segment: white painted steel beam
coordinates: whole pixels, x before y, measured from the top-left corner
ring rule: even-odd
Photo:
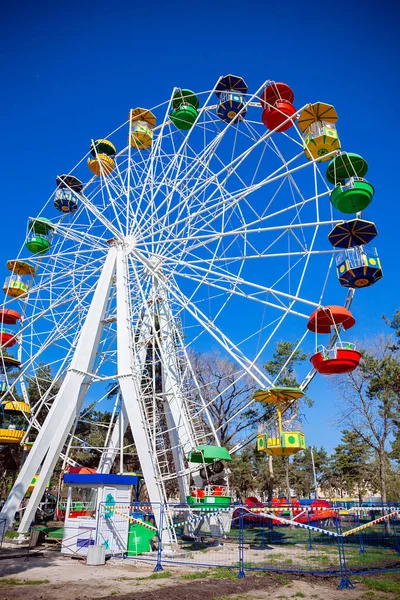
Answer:
[[[134,363],[135,358],[133,342],[127,263],[126,249],[122,245],[118,247],[117,264],[116,286],[117,294],[117,330],[118,380],[125,407],[145,481],[150,502],[154,504],[154,513],[157,524],[160,524],[161,512],[156,509],[166,501],[165,492],[158,469],[157,458],[154,454],[150,439],[146,434],[146,416],[140,402],[141,388],[140,365]],[[163,532],[163,545],[174,542],[174,528],[169,528]],[[164,527],[168,527],[172,524],[168,520],[168,511],[164,515]]]
[[[123,414],[122,425],[122,429],[120,416],[118,416],[113,428],[113,430],[107,445],[101,456],[97,470],[100,473],[109,474],[113,464],[120,450],[121,444],[121,435],[124,435],[129,425],[129,421],[126,410],[123,398],[122,397],[121,410]],[[137,334],[137,339],[140,373],[139,377],[142,377],[146,356],[146,342],[150,334],[150,323],[148,313],[146,312],[142,321],[138,327]]]
[[[20,532],[27,531],[34,516],[45,489],[48,480],[60,455],[75,418],[79,414],[90,379],[83,373],[92,371],[94,360],[103,329],[103,321],[115,269],[116,253],[116,247],[111,247],[109,251],[96,287],[86,319],[82,327],[78,342],[71,363],[64,380],[34,444],[20,472],[0,515],[10,523],[14,520],[15,514],[33,478],[38,472],[41,465],[39,476],[33,492],[26,509],[19,528]]]

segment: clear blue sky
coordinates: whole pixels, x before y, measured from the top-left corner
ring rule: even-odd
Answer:
[[[398,245],[400,214],[397,180],[399,129],[398,102],[399,88],[398,75],[399,51],[396,8],[388,3],[344,2],[309,4],[291,1],[270,3],[247,1],[184,3],[152,2],[147,4],[124,1],[106,2],[30,3],[25,0],[2,11],[1,79],[2,195],[3,219],[1,253],[2,264],[17,252],[25,235],[27,217],[40,209],[54,188],[54,175],[70,170],[88,150],[88,140],[106,134],[125,118],[132,105],[151,106],[169,97],[171,89],[175,85],[197,90],[209,89],[220,75],[230,72],[242,75],[252,90],[267,78],[288,82],[297,94],[312,101],[322,100],[334,104],[340,117],[338,128],[344,149],[362,154],[370,164],[368,179],[376,188],[375,198],[365,217],[375,221],[379,230],[377,241],[385,276],[375,287],[359,291],[354,308],[357,324],[353,336],[363,338],[383,329],[382,312],[390,316],[399,304],[399,257]],[[320,377],[311,387],[310,394],[316,402],[312,410],[307,412],[307,442],[332,448],[338,441],[338,434],[328,422],[334,417],[333,397],[326,384]]]

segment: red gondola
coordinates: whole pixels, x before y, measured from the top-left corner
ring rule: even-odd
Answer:
[[[346,330],[354,326],[355,320],[350,311],[343,307],[331,305],[330,306],[321,307],[312,313],[308,320],[307,327],[310,331],[318,333],[325,333],[329,334],[331,331],[331,327],[337,325],[342,325],[345,330]]]
[[[2,324],[11,325],[15,325],[17,321],[21,319],[21,315],[16,311],[11,309],[1,309],[0,312],[0,323]]]
[[[344,343],[340,341],[338,326],[342,326],[346,330],[354,326],[355,320],[350,311],[344,307],[331,305],[319,308],[312,313],[307,324],[307,328],[311,331],[317,334],[330,334],[333,327],[339,340],[333,348],[326,349],[324,346],[317,346],[315,354],[309,359],[316,371],[324,375],[341,374],[349,373],[358,367],[362,355],[355,349],[355,345],[349,342]]]
[[[310,361],[318,373],[326,375],[339,374],[343,374],[351,372],[357,368],[361,358],[361,354],[355,350],[353,344],[340,344],[343,346],[350,346],[348,347],[337,347],[338,345],[332,350],[328,351],[324,349],[319,351],[311,357]]]
[[[15,336],[15,332],[2,328],[0,328],[0,346],[8,347],[12,347],[13,346],[17,343],[17,339]]]
[[[286,101],[291,104],[294,102],[294,93],[292,89],[287,84],[280,82],[275,82],[266,87],[261,96],[261,104],[263,108],[267,108],[267,105],[274,105],[277,100],[282,100]]]
[[[286,84],[279,82],[269,85],[262,93],[260,101],[265,110],[263,111],[262,118],[263,123],[268,129],[280,132],[287,130],[293,125],[293,119],[286,120],[290,117],[294,117],[297,111],[293,105],[294,97],[294,91]]]

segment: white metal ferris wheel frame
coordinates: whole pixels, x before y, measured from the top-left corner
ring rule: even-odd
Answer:
[[[94,216],[114,238],[99,276],[91,305],[77,339],[74,353],[65,378],[32,450],[24,465],[3,511],[11,521],[29,484],[41,465],[40,475],[20,528],[24,531],[33,516],[46,484],[82,406],[86,390],[96,375],[92,370],[104,322],[105,312],[115,267],[116,271],[118,380],[124,404],[100,462],[104,470],[109,469],[128,421],[132,430],[151,501],[159,504],[166,500],[165,490],[152,456],[154,449],[149,446],[139,400],[140,377],[144,359],[137,356],[132,364],[134,340],[130,315],[130,295],[126,263],[132,257],[152,273],[153,283],[162,291],[168,288],[169,298],[164,296],[161,306],[164,317],[162,325],[166,333],[159,350],[164,355],[163,391],[166,398],[165,409],[181,496],[186,495],[188,470],[184,464],[184,456],[197,444],[186,408],[182,407],[182,394],[176,379],[175,354],[171,344],[174,334],[169,328],[172,319],[168,303],[172,297],[238,364],[242,372],[239,378],[246,374],[262,387],[273,384],[256,362],[288,314],[307,317],[293,308],[298,301],[313,309],[321,305],[322,293],[319,302],[307,301],[300,293],[310,256],[314,254],[333,254],[334,250],[313,250],[318,227],[341,222],[333,219],[320,221],[317,201],[328,194],[330,190],[318,193],[316,161],[308,161],[296,166],[291,165],[304,151],[299,137],[299,154],[286,161],[281,154],[282,166],[263,179],[227,195],[221,194],[221,213],[225,210],[224,204],[228,198],[231,206],[235,206],[268,183],[290,179],[294,173],[307,166],[314,169],[315,195],[289,208],[296,211],[307,202],[316,202],[316,218],[314,222],[264,227],[264,217],[230,231],[206,232],[204,227],[179,239],[178,244],[197,243],[197,247],[235,235],[247,240],[250,235],[275,231],[295,232],[298,228],[313,227],[314,231],[310,249],[286,254],[305,258],[305,265],[295,294],[243,280],[239,272],[234,275],[216,266],[214,259],[204,267],[198,265],[189,278],[200,285],[212,272],[216,279],[206,284],[224,293],[254,300],[283,313],[254,359],[250,360],[190,298],[163,282],[163,275],[142,251],[140,241],[132,235],[140,217],[142,223],[149,218],[141,233],[150,237],[151,229],[160,224],[154,217],[160,209],[153,194],[141,213],[140,204],[146,194],[146,187],[154,174],[158,148],[163,135],[157,135],[135,211],[132,201],[132,146],[123,149],[116,157],[128,152],[128,174],[126,184],[125,227],[121,215],[116,208],[107,178],[102,178],[116,216],[114,224],[83,192],[80,197],[83,207]],[[222,167],[212,178],[219,190],[218,176],[226,173],[228,179],[256,147],[270,139],[276,132],[265,131],[250,147]],[[193,195],[205,191],[211,180],[200,182],[198,187],[183,198],[179,210],[172,208],[172,190],[162,201],[166,209],[164,220],[175,210],[179,218],[166,227],[171,234],[187,208]],[[158,184],[162,186],[174,172],[182,167],[183,155],[181,149],[189,144],[193,127],[184,137]],[[234,125],[230,123],[222,126],[221,130],[197,157],[197,164],[206,165],[226,132]],[[56,227],[56,234],[75,241],[80,235],[62,222]],[[253,100],[270,81],[266,81],[249,99],[242,110],[260,105]],[[214,90],[211,90],[194,126],[202,114],[215,110],[216,105],[208,105]],[[215,190],[197,212],[191,214],[192,219],[209,210],[207,206]],[[168,124],[168,116],[171,105],[170,99],[162,124],[154,129],[162,131]],[[254,295],[245,293],[238,285],[251,285],[257,291]],[[172,239],[157,240],[157,245],[167,249]],[[314,372],[310,371],[302,385],[303,390],[311,382]],[[93,236],[92,242],[104,250],[104,241]],[[274,301],[262,300],[258,292],[268,294]],[[287,255],[269,253],[267,257],[276,258]],[[347,295],[347,304],[351,303],[352,291]],[[97,179],[92,177],[84,191]],[[28,400],[24,384],[21,390]],[[275,214],[289,210],[286,206]],[[23,371],[18,379],[24,383]],[[129,140],[132,131],[129,119]],[[195,172],[194,166],[185,175]],[[20,341],[25,330],[22,324]]]

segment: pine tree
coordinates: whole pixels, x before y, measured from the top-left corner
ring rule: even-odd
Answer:
[[[342,498],[344,490],[349,495],[357,494],[361,504],[364,494],[371,481],[371,450],[355,431],[347,430],[342,431],[341,443],[335,449],[333,454],[330,458],[330,464],[332,471],[337,477],[337,483]]]

